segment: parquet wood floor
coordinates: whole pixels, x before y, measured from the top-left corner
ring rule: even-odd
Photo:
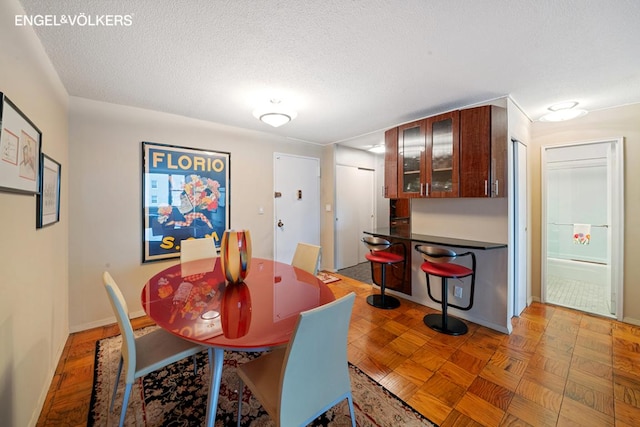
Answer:
[[[338,297],[352,291],[357,293],[349,335],[349,360],[428,418],[441,426],[640,426],[640,328],[564,308],[534,303],[513,321],[513,334],[507,335],[468,322],[469,333],[455,338],[434,332],[422,323],[423,316],[435,310],[404,300],[400,308],[388,311],[372,308],[364,299],[374,291],[369,285],[341,276],[342,280],[329,285]],[[117,325],[111,325],[74,334],[69,337],[38,422],[37,426],[84,426],[87,420],[93,373],[95,341],[118,333]],[[152,324],[148,318],[133,320],[135,328]]]

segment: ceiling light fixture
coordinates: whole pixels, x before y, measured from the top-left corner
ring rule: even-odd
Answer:
[[[577,106],[579,102],[571,101],[567,101],[569,102],[564,102],[552,105],[553,106],[548,107],[548,110],[555,112],[560,110],[571,109]]]
[[[552,112],[543,115],[539,120],[543,122],[556,122],[569,120],[586,115],[588,112],[582,109],[575,109],[579,102],[571,101],[569,102],[564,102],[552,105],[547,109]]]
[[[256,109],[252,114],[261,121],[275,127],[282,126],[297,117],[297,113],[282,106],[280,99],[271,99],[269,105],[263,108]]]
[[[385,153],[385,146],[382,144],[378,145],[375,145],[368,149],[368,151],[374,153],[378,154]]]

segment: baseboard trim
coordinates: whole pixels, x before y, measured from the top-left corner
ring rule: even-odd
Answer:
[[[74,326],[70,328],[70,333],[80,332],[86,330],[104,326],[114,324],[117,322],[115,316],[110,317],[102,319],[96,321]],[[146,312],[144,310],[140,310],[135,312],[130,313],[130,318],[132,319],[145,316]]]
[[[66,342],[69,338],[70,332],[67,332],[66,337],[61,346],[56,350],[54,358],[55,363],[52,364],[47,375],[48,380],[42,390],[31,418],[28,425],[30,426],[36,426],[46,402],[47,395],[53,381],[58,365],[59,364],[66,345]]]
[[[631,318],[627,317],[623,317],[623,318],[622,322],[631,324],[636,326],[640,326],[640,320],[638,319]]]

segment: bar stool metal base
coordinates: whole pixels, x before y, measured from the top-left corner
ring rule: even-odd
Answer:
[[[468,328],[466,324],[460,320],[454,317],[446,316],[446,327],[443,327],[443,316],[439,314],[427,314],[423,319],[425,325],[438,332],[446,334],[455,336],[462,335],[468,332]]]
[[[367,303],[377,308],[386,309],[394,309],[400,307],[400,301],[396,298],[392,296],[388,295],[383,295],[377,294],[379,295],[371,295],[366,298]]]

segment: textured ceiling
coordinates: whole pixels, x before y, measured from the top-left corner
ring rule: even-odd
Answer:
[[[33,26],[70,95],[166,112],[322,144],[350,140],[379,139],[381,130],[407,121],[498,97],[510,96],[532,120],[537,120],[551,103],[573,99],[589,111],[640,102],[640,2],[633,0],[458,0],[368,1],[326,0],[322,1],[176,0],[59,0],[55,1],[21,0],[27,15],[55,15],[58,21],[63,17],[129,15],[131,26],[81,25]],[[255,120],[252,110],[276,97],[299,112],[295,121],[276,129]]]

